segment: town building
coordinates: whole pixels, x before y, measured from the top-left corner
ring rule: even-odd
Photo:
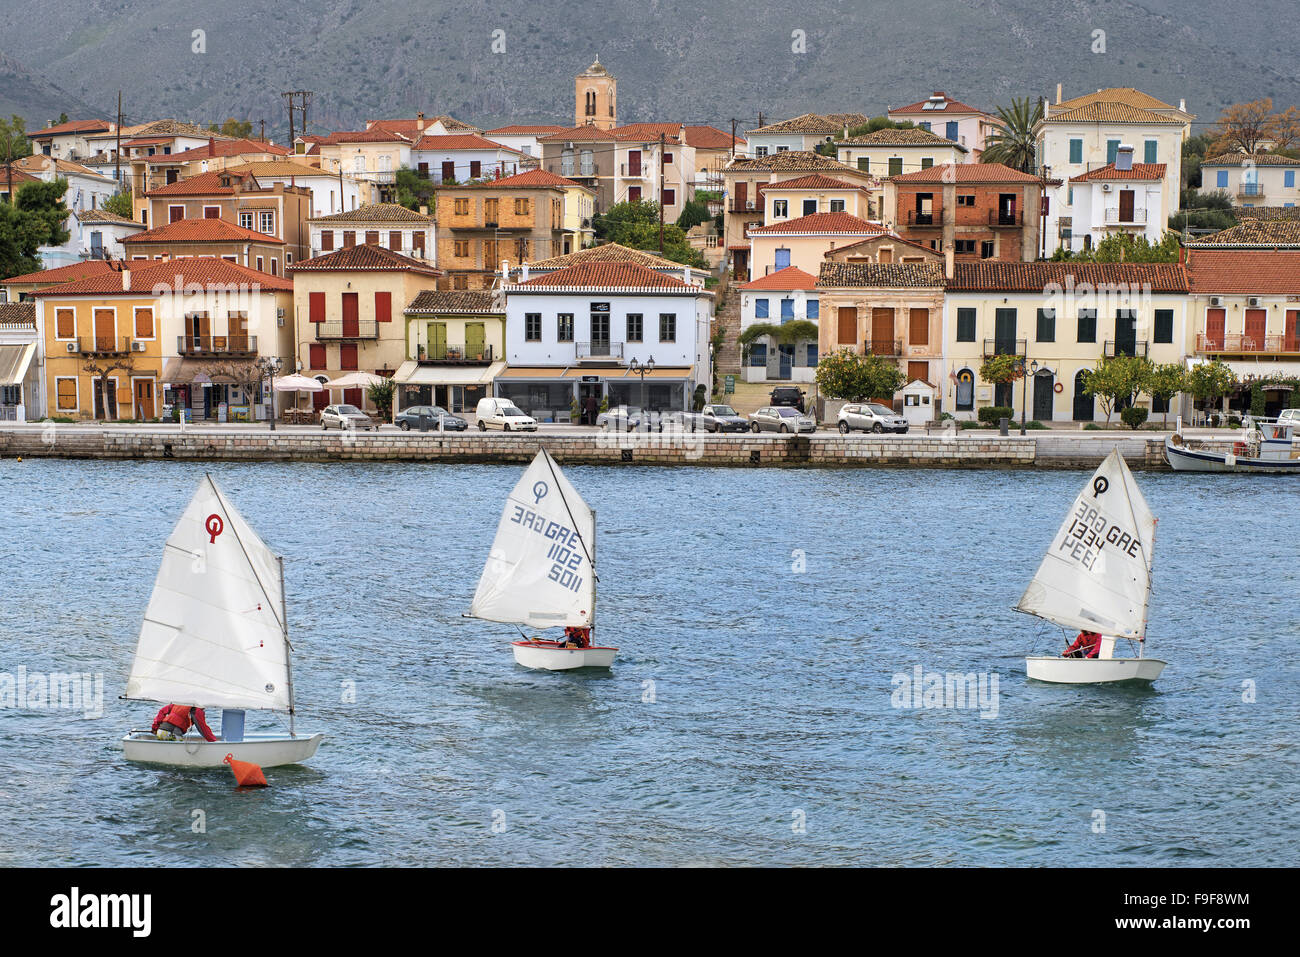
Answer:
[[[95,209],[72,217],[67,224],[73,236],[70,241],[79,259],[125,259],[127,254],[122,241],[143,231],[146,227],[142,224],[102,209]]]
[[[363,186],[349,175],[329,172],[296,160],[282,160],[245,162],[228,166],[232,172],[252,174],[259,184],[265,186],[283,185],[309,189],[311,196],[311,217],[319,217],[356,209],[362,204]]]
[[[1057,235],[1059,247],[1074,252],[1092,249],[1105,238],[1117,234],[1140,236],[1154,244],[1159,243],[1165,234],[1168,212],[1163,205],[1166,168],[1164,163],[1149,164],[1132,162],[1132,147],[1120,146],[1117,162],[1071,178],[1067,195],[1072,212],[1070,229]]]
[[[321,169],[335,174],[344,173],[361,183],[363,189],[362,202],[366,204],[391,201],[395,195],[396,172],[403,167],[412,167],[412,148],[421,135],[417,133],[403,134],[380,122],[363,131],[337,131],[314,145],[320,157]]]
[[[575,78],[575,102],[574,127],[591,126],[601,130],[610,130],[617,126],[617,79],[600,63],[598,55],[594,62]]]
[[[746,132],[746,157],[759,158],[782,152],[814,151],[821,145],[831,142],[837,137],[847,137],[849,129],[869,123],[869,117],[860,113],[816,114],[808,113],[793,118],[760,127]]]
[[[40,369],[39,344],[36,326],[34,301],[17,303],[0,302],[0,422],[26,422],[30,413],[33,418],[39,417],[44,407]]]
[[[779,220],[768,225],[749,229],[748,236],[750,243],[749,264],[750,276],[754,279],[795,266],[809,273],[821,267],[825,254],[839,246],[857,243],[864,239],[883,235],[887,230],[880,222],[868,221],[845,211],[811,213],[793,219]]]
[[[988,113],[949,97],[942,91],[935,91],[927,99],[899,107],[887,107],[887,117],[896,122],[911,122],[920,129],[931,132],[959,145],[967,151],[961,162],[979,162],[989,135],[998,128],[997,119]]]
[[[89,259],[83,261],[11,277],[0,281],[0,303],[25,301],[30,300],[35,291],[63,283],[75,281],[110,272],[116,266],[102,259]]]
[[[292,150],[266,141],[245,139],[218,139],[213,134],[206,144],[180,152],[158,153],[147,157],[144,164],[146,178],[144,186],[146,192],[178,181],[205,173],[224,170],[228,167],[256,162],[265,162],[290,156]]]
[[[312,217],[307,224],[313,257],[363,244],[381,246],[407,257],[434,264],[435,248],[435,220],[424,212],[414,211],[395,203],[366,204],[340,213]]]
[[[492,384],[504,369],[505,317],[504,298],[500,291],[484,290],[458,291],[424,290],[405,306],[406,358],[393,377],[397,387],[396,411],[415,405],[435,405],[454,413],[474,412],[479,399],[492,395]]]
[[[783,325],[801,320],[817,324],[820,317],[820,292],[817,288],[817,277],[795,266],[791,266],[737,287],[740,297],[741,334],[757,324]],[[818,336],[800,337],[786,343],[771,335],[762,335],[750,343],[742,367],[743,379],[748,382],[813,382],[818,361]]]
[[[663,205],[665,222],[675,222],[693,195],[696,172],[694,150],[680,141],[681,127],[676,135],[669,136],[632,126],[628,132],[585,125],[540,138],[543,170],[574,181],[594,191],[596,214],[607,212],[612,206],[623,202],[652,201]]]
[[[837,142],[837,160],[881,180],[888,177],[930,168],[936,165],[964,163],[969,161],[969,150],[957,142],[921,128],[886,128]]]
[[[93,155],[96,151],[87,139],[89,135],[112,133],[117,128],[112,122],[92,119],[49,124],[45,128],[27,133],[34,153],[57,159],[76,160]]]
[[[542,155],[540,138],[562,132],[566,127],[562,125],[540,124],[512,124],[483,132],[483,137],[540,162]]]
[[[1295,207],[1300,200],[1300,184],[1296,181],[1300,168],[1300,160],[1280,154],[1265,152],[1250,154],[1242,152],[1231,152],[1204,160],[1201,165],[1202,192],[1225,192],[1236,206],[1250,208],[1262,206]]]
[[[125,251],[124,258],[131,261],[183,259],[195,257],[215,257],[275,276],[283,274],[286,263],[286,243],[275,236],[243,227],[219,218],[184,218],[124,237],[121,243]]]
[[[512,176],[526,165],[533,165],[529,156],[474,132],[423,136],[411,148],[411,163],[418,176],[442,184],[463,183],[482,179]]]

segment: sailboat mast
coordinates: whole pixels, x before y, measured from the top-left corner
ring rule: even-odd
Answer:
[[[590,544],[590,557],[592,581],[591,586],[591,600],[589,635],[588,646],[595,646],[594,634],[595,630],[596,578],[595,566],[596,536],[596,509],[591,510],[592,524],[592,540]]]
[[[1151,543],[1151,560],[1148,566],[1148,578],[1144,601],[1142,628],[1142,634],[1139,640],[1138,658],[1143,658],[1149,615],[1149,608],[1153,577],[1156,533],[1158,528],[1158,519],[1153,516]]]
[[[285,646],[286,662],[286,674],[288,686],[290,737],[296,737],[294,726],[295,712],[291,661],[291,646],[289,642],[287,622],[287,607],[283,556],[277,556],[281,582],[281,613],[282,633]]]

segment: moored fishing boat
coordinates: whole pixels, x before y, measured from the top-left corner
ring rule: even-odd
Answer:
[[[1181,427],[1165,440],[1166,459],[1171,468],[1178,471],[1289,474],[1300,475],[1300,410],[1287,410],[1277,419],[1247,419],[1242,438],[1234,441],[1232,451],[1211,449],[1201,443],[1183,436]]]

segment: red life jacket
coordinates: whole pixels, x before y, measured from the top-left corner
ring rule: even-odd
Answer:
[[[188,731],[192,723],[190,706],[172,705],[163,720],[184,732]]]

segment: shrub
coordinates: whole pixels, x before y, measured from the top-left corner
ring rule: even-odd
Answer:
[[[1237,428],[1241,427],[1242,422],[1241,418],[1235,415],[1230,415],[1228,419],[1228,428]]]
[[[1142,406],[1131,406],[1122,410],[1121,415],[1121,419],[1123,423],[1133,430],[1138,430],[1146,421],[1150,410]]]
[[[986,428],[988,427],[985,423],[967,420],[960,423],[960,428],[963,430],[969,430]]]
[[[989,407],[983,407],[978,410],[978,417],[980,421],[990,426],[994,427],[998,426],[1000,419],[1004,417],[1010,420],[1014,418],[1014,410],[1010,407],[993,406]]]
[[[1103,430],[1102,426],[1095,423],[1089,422],[1084,426],[1084,430]]]
[[[1047,430],[1050,428],[1037,420],[1029,420],[1025,425],[1026,430]]]
[[[939,421],[954,420],[955,417],[950,413],[946,412],[942,412],[939,417]]]

